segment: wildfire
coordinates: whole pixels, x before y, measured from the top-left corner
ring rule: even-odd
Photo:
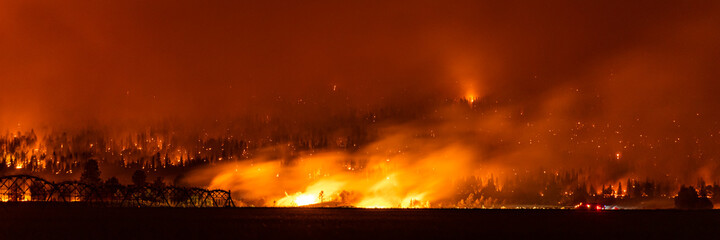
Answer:
[[[477,97],[471,94],[469,96],[468,94],[465,98],[468,102],[473,103],[474,103],[474,102],[477,98]]]
[[[317,198],[309,194],[301,194],[300,196],[296,197],[294,201],[293,202],[298,206],[303,206],[318,203]]]
[[[339,195],[344,184],[343,182],[332,180],[322,180],[310,186],[303,192],[298,192],[292,195],[287,195],[283,198],[276,200],[275,206],[289,207],[296,206],[304,206],[328,202],[339,202]]]
[[[433,202],[445,199],[455,191],[448,187],[454,179],[469,173],[472,151],[459,144],[449,144],[443,147],[437,147],[428,152],[414,149],[426,149],[426,139],[416,139],[413,134],[401,132],[369,146],[360,154],[352,154],[345,152],[309,153],[290,165],[283,165],[281,160],[251,160],[241,165],[233,163],[222,167],[221,173],[208,173],[216,176],[208,188],[229,189],[234,193],[243,193],[237,199],[243,198],[249,205],[260,206],[294,207],[301,206],[317,206],[326,207],[349,206],[367,208],[410,208],[431,207]],[[346,159],[364,159],[367,163],[359,169],[348,170]],[[403,145],[402,149],[396,148]]]

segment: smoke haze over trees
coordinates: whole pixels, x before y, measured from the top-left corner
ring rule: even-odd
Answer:
[[[348,108],[365,110],[386,107],[406,107],[426,104],[430,98],[481,97],[492,96],[507,99],[532,111],[567,88],[589,93],[581,98],[562,101],[575,107],[580,117],[630,121],[636,118],[647,120],[654,130],[662,130],[665,121],[684,120],[699,112],[708,118],[718,117],[713,102],[717,102],[717,68],[719,35],[714,29],[720,7],[711,1],[700,4],[614,1],[599,3],[565,1],[513,2],[496,3],[479,1],[355,3],[317,2],[313,4],[276,1],[257,3],[240,3],[176,1],[88,3],[72,1],[61,3],[2,2],[0,28],[10,36],[2,39],[0,63],[3,93],[0,97],[2,127],[10,130],[49,127],[83,127],[89,124],[137,127],[169,121],[183,125],[208,127],[217,120],[227,123],[246,115],[280,115],[290,118],[323,118]]]
[[[362,168],[370,159],[400,156],[414,163],[445,149],[454,149],[469,161],[456,165],[478,170],[486,180],[491,169],[499,176],[540,169],[562,172],[582,171],[597,187],[633,179],[654,179],[669,184],[692,184],[697,178],[720,181],[720,113],[718,108],[720,45],[720,2],[668,3],[653,1],[611,1],[597,2],[553,1],[412,1],[348,2],[322,1],[311,3],[272,1],[248,3],[235,2],[153,1],[94,2],[66,1],[62,3],[0,2],[0,54],[0,171],[45,171],[51,174],[77,174],[88,159],[96,158],[103,173],[129,183],[129,172],[117,168],[146,171],[153,180],[152,170],[167,171],[168,178],[190,168],[232,161],[278,161],[287,166],[316,154],[341,152],[343,166]]]

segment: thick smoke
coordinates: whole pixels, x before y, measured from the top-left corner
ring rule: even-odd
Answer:
[[[389,157],[372,149],[389,148],[404,151],[402,164],[417,164],[422,172],[450,153],[454,169],[484,169],[463,174],[490,174],[485,168],[510,174],[513,170],[539,168],[558,169],[591,168],[599,184],[634,177],[671,177],[680,182],[702,177],[714,179],[719,166],[717,109],[720,71],[715,65],[720,59],[720,33],[715,30],[720,14],[720,4],[714,2],[692,3],[659,3],[655,1],[607,1],[600,3],[568,1],[503,1],[434,1],[358,3],[323,1],[310,4],[278,1],[255,3],[178,1],[68,2],[58,3],[0,2],[0,80],[0,128],[12,132],[35,129],[40,135],[99,127],[113,136],[159,127],[192,137],[200,133],[238,133],[248,128],[246,119],[265,119],[269,122],[283,122],[289,133],[339,124],[348,117],[391,110],[402,112],[380,120],[383,129],[374,142],[358,147],[358,151],[322,153],[302,157],[311,169],[320,163],[334,175],[346,167],[344,161],[364,162],[357,167],[373,167]],[[305,174],[303,163],[287,166],[284,159],[262,156],[236,168],[246,172],[259,165],[294,180],[275,182],[291,196],[315,180],[299,181],[292,174]],[[245,181],[262,182],[265,176],[247,173],[237,189],[246,193]],[[444,100],[471,97],[467,109],[461,103],[446,107]],[[277,197],[273,187],[271,192],[247,193],[254,199]],[[209,172],[224,174],[233,167],[224,166]],[[246,135],[264,135],[266,129],[258,129]]]
[[[714,31],[718,10],[717,4],[669,4],[653,2],[579,3],[573,1],[500,3],[474,1],[397,3],[248,3],[144,2],[126,1],[121,3],[66,2],[62,4],[13,2],[3,3],[1,30],[7,34],[2,40],[2,121],[4,128],[75,127],[88,124],[144,126],[168,119],[199,123],[233,119],[246,114],[288,113],[281,110],[282,103],[302,101],[330,109],[351,107],[362,108],[386,105],[407,106],[431,97],[445,98],[468,94],[479,96],[496,95],[532,105],[557,89],[570,86],[600,93],[603,100],[600,116],[612,118],[634,114],[636,110],[666,108],[661,112],[669,114],[690,109],[711,113],[715,87],[718,34]]]

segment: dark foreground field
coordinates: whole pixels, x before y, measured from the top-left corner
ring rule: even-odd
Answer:
[[[58,206],[21,204],[0,204],[0,239],[148,239],[217,239],[221,237],[231,239],[438,239],[456,238],[465,239],[496,238],[527,238],[552,237],[580,239],[595,238],[617,239],[622,238],[650,239],[687,238],[691,236],[703,236],[708,239],[719,239],[720,211],[632,210],[620,211],[587,212],[568,210],[456,210],[452,209],[406,210],[355,209],[303,209],[239,208],[228,209],[158,208],[95,208],[73,205]]]

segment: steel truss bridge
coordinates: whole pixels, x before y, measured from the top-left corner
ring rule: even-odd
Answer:
[[[93,205],[115,207],[235,207],[230,192],[223,190],[210,190],[199,188],[187,188],[171,186],[163,187],[110,185],[106,184],[92,185],[77,181],[66,181],[58,183],[51,182],[39,177],[28,175],[11,175],[0,177],[0,202],[20,202],[24,201],[39,202],[82,202]]]

